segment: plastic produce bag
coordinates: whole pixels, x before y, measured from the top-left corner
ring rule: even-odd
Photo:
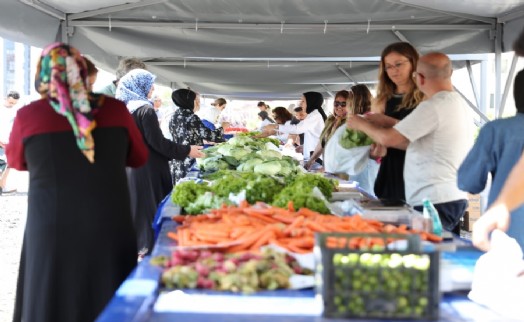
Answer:
[[[479,258],[476,264],[473,275],[472,289],[468,296],[473,301],[483,305],[509,319],[524,321],[524,307],[522,304],[524,300],[524,275],[522,275],[524,268],[523,252],[518,243],[503,232],[499,230],[494,230],[491,236],[491,249]]]
[[[340,126],[326,144],[324,166],[326,172],[335,173],[346,173],[349,175],[356,175],[362,172],[366,167],[369,160],[370,146],[364,146],[347,149],[342,147],[339,142],[341,137],[346,129],[346,126]]]

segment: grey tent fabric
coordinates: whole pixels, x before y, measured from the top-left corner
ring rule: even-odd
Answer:
[[[450,54],[493,53],[499,46],[501,51],[511,51],[512,44],[524,26],[524,0],[445,0],[435,1],[413,0],[286,0],[256,1],[234,0],[74,0],[3,0],[0,4],[0,36],[38,46],[57,40],[69,42],[91,58],[103,69],[113,71],[121,57],[132,56],[143,59],[149,69],[158,75],[157,81],[173,87],[190,87],[201,94],[218,95],[249,99],[294,98],[304,91],[336,91],[350,86],[356,82],[375,82],[377,75],[377,57],[387,44],[402,40],[410,41],[421,53],[438,50]]]

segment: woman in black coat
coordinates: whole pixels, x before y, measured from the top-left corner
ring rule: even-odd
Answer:
[[[198,94],[188,89],[178,89],[172,93],[173,102],[179,107],[174,113],[169,124],[169,128],[174,142],[181,144],[187,144],[202,145],[204,140],[212,142],[223,142],[223,128],[212,130],[205,126],[199,117],[195,113],[200,109],[200,98]],[[194,163],[195,159],[189,156],[183,160],[173,160],[171,170],[173,183],[186,176],[188,171]]]
[[[141,69],[134,69],[120,79],[115,97],[123,101],[126,105],[137,125],[149,150],[149,159],[145,166],[137,169],[128,169],[128,175],[133,215],[137,236],[139,254],[145,254],[151,251],[154,241],[154,235],[152,227],[152,222],[158,205],[173,188],[168,161],[173,159],[183,160],[187,157],[201,157],[205,154],[200,151],[201,147],[177,144],[165,138],[161,132],[157,116],[150,98],[154,89],[154,81],[156,77],[148,71]]]

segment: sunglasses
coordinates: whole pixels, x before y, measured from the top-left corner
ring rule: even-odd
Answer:
[[[334,107],[346,107],[347,103],[346,102],[342,102],[334,101]]]

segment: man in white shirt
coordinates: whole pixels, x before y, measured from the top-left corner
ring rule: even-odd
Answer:
[[[209,106],[204,106],[196,113],[200,118],[205,126],[213,130],[218,127],[222,126],[222,122],[224,118],[221,113],[226,108],[227,102],[224,98],[218,98]]]
[[[425,95],[426,99],[409,115],[404,119],[400,121],[392,128],[383,128],[378,126],[378,119],[385,116],[371,116],[375,123],[370,122],[358,116],[349,116],[347,121],[348,127],[365,132],[377,143],[389,147],[393,147],[406,150],[406,156],[404,168],[404,177],[407,201],[418,210],[422,210],[422,199],[427,198],[433,202],[438,211],[444,228],[460,234],[459,222],[467,207],[467,194],[457,188],[457,174],[458,168],[467,154],[472,144],[472,139],[470,129],[471,121],[466,104],[459,94],[454,91],[451,81],[452,67],[449,59],[444,53],[430,53],[420,58],[413,76],[418,87]]]

